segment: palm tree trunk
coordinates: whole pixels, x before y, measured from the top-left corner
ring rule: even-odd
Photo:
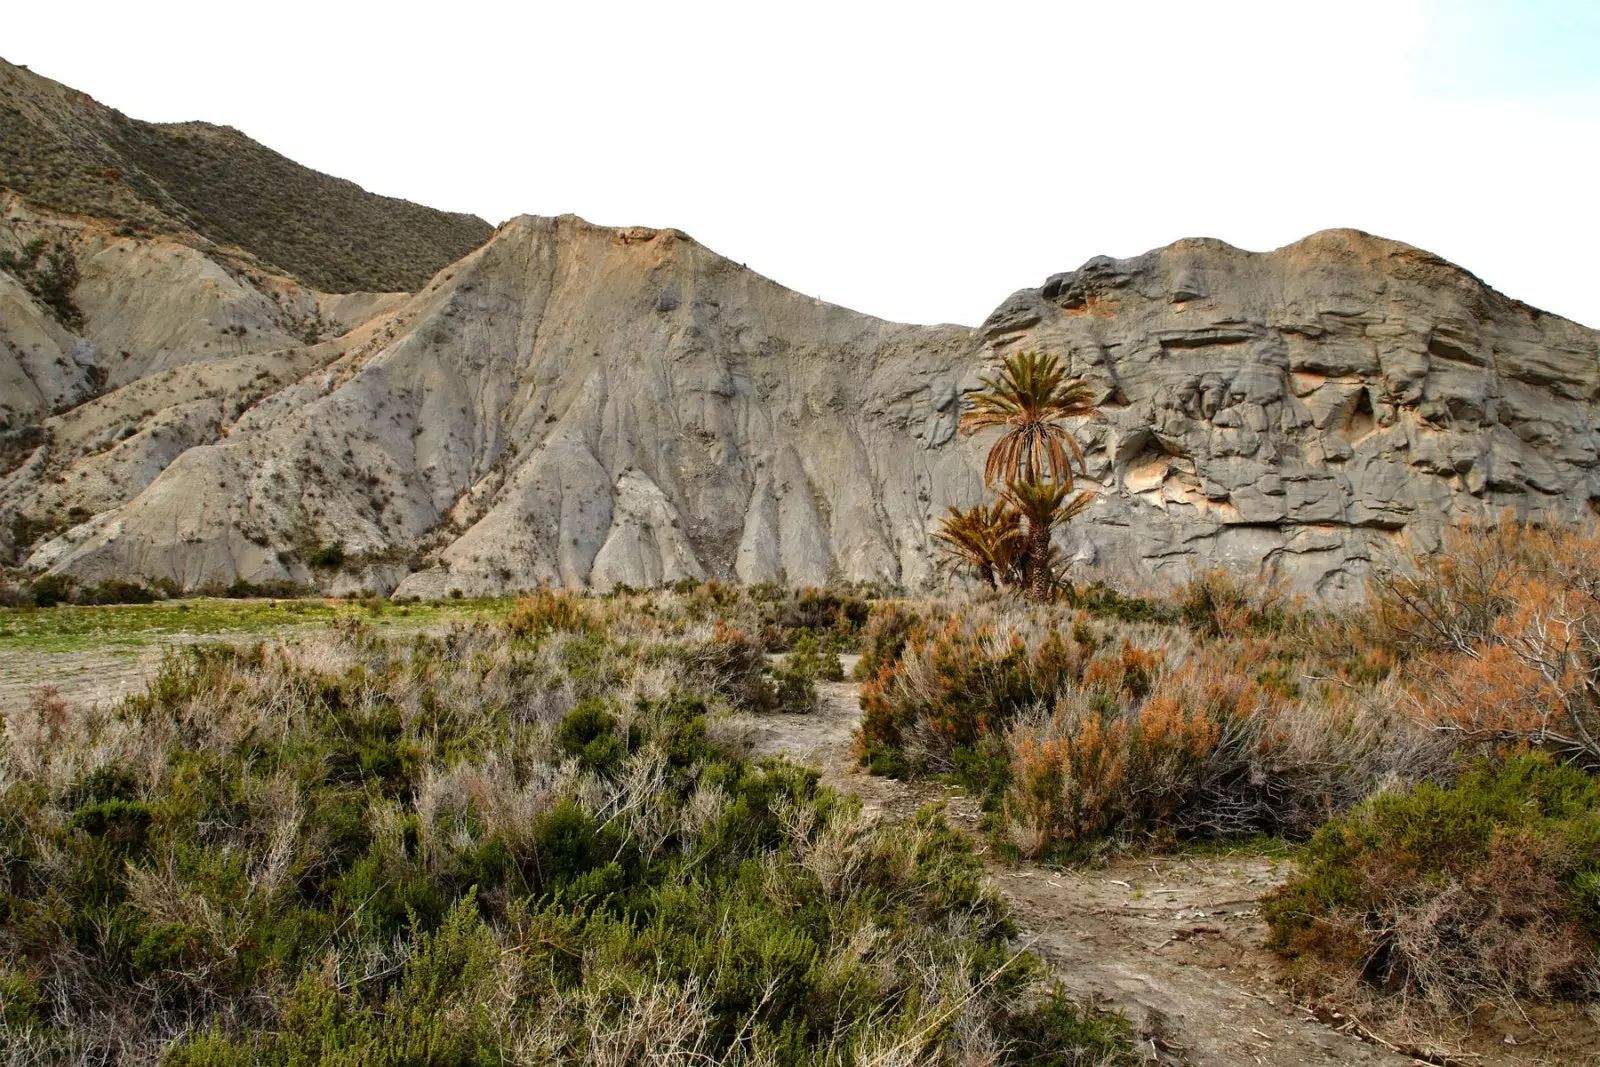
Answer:
[[[1028,558],[1029,597],[1036,602],[1044,602],[1048,599],[1050,588],[1049,562],[1051,529],[1049,525],[1035,522],[1030,524],[1028,531]]]

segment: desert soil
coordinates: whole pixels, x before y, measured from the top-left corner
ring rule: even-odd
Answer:
[[[1577,1064],[1597,1061],[1570,1057],[1570,1037],[1536,1030],[1525,1019],[1486,1040],[1477,1034],[1468,1051],[1385,1043],[1365,1033],[1359,1022],[1320,1006],[1316,1015],[1283,990],[1280,960],[1262,946],[1267,932],[1255,900],[1290,875],[1290,866],[1266,856],[1243,854],[1124,857],[1086,870],[992,861],[991,872],[1033,951],[1053,966],[1066,988],[1084,1004],[1121,1013],[1130,1021],[1148,1064],[1224,1065],[1379,1064]],[[950,822],[977,833],[978,802],[958,787],[896,781],[870,775],[856,764],[851,735],[859,719],[858,684],[824,683],[817,713],[764,717],[750,724],[755,751],[762,755],[785,755],[820,769],[824,783],[859,796],[868,812],[898,817],[911,814],[930,801],[944,802]]]

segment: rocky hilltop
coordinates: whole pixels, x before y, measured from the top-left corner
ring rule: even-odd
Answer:
[[[481,244],[493,230],[483,219],[371,194],[352,183],[305,168],[230,128],[199,122],[156,124],[131,119],[75,90],[0,59],[0,182],[46,210],[110,220],[125,234],[191,234],[254,256],[268,269],[327,292],[416,289],[436,271]]]
[[[1349,230],[1322,232],[1270,253],[1252,254],[1213,240],[1186,240],[1130,260],[1097,259],[1006,300],[980,329],[980,362],[1019,347],[1069,353],[1073,372],[1100,386],[1104,419],[1084,426],[1091,475],[1104,495],[1080,536],[1079,557],[1115,569],[1160,575],[1213,564],[1248,572],[1260,567],[1286,575],[1297,590],[1335,598],[1358,594],[1371,565],[1400,550],[1435,550],[1445,527],[1504,515],[1574,520],[1600,513],[1600,420],[1600,333],[1504,297],[1459,267],[1411,246]]]
[[[1101,393],[1101,415],[1079,426],[1098,503],[1066,535],[1077,570],[1135,584],[1173,581],[1206,566],[1283,575],[1296,590],[1333,599],[1357,595],[1371,566],[1399,548],[1434,548],[1447,526],[1503,513],[1576,519],[1600,508],[1600,334],[1508,299],[1437,256],[1353,231],[1327,231],[1271,253],[1249,253],[1212,240],[1184,241],[1130,260],[1098,259],[1010,296],[980,328],[885,323],[784,289],[672,230],[599,228],[574,217],[515,219],[412,293],[326,293],[263,260],[190,232],[129,233],[119,220],[53,213],[32,197],[0,200],[0,416],[10,443],[0,509],[13,559],[90,580],[135,575],[193,588],[281,580],[424,595],[493,592],[547,582],[596,589],[703,577],[816,584],[842,578],[924,589],[936,581],[929,533],[946,506],[979,500],[983,447],[956,434],[961,398],[1004,353],[1029,348],[1058,352]],[[319,550],[338,545],[341,568],[316,568]]]

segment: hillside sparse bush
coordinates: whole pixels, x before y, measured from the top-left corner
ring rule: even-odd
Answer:
[[[312,553],[308,561],[312,567],[326,569],[337,569],[343,565],[346,557],[343,547],[336,543],[328,543],[320,546]]]
[[[52,244],[41,237],[29,241],[16,253],[0,251],[0,268],[10,273],[47,307],[60,323],[69,329],[77,330],[83,326],[83,314],[71,298],[79,280],[79,268],[71,249],[58,243]]]

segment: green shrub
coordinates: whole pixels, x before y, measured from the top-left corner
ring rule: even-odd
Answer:
[[[830,589],[809,588],[797,590],[758,586],[751,588],[750,595],[761,607],[760,633],[766,650],[776,652],[789,651],[802,633],[831,635],[846,647],[853,646],[870,615],[870,606],[866,600],[852,594]]]
[[[1128,596],[1100,581],[1083,588],[1066,587],[1065,600],[1068,605],[1094,616],[1106,617],[1128,623],[1150,623],[1169,625],[1179,621],[1182,609],[1175,609],[1171,602],[1139,596]],[[1197,611],[1204,613],[1203,607]]]
[[[37,607],[46,608],[70,601],[76,584],[70,576],[57,574],[45,574],[35,579],[31,584],[30,588],[33,601]]]
[[[1377,796],[1319,831],[1307,847],[1299,874],[1263,900],[1262,911],[1270,926],[1269,946],[1289,958],[1292,978],[1303,990],[1316,992],[1360,982],[1385,995],[1421,1000],[1443,1011],[1469,1010],[1482,1000],[1507,995],[1543,998],[1579,994],[1582,974],[1597,963],[1600,912],[1595,891],[1600,882],[1600,781],[1537,754],[1473,766],[1449,790],[1424,782],[1408,792]]]
[[[138,582],[112,578],[103,580],[92,586],[80,588],[73,597],[74,602],[87,605],[142,604],[151,603],[161,598],[159,592]]]
[[[36,982],[24,974],[15,971],[6,966],[0,965],[0,1023],[6,1029],[16,1031],[43,1026],[44,1019],[41,1009],[42,995]]]
[[[618,725],[616,718],[598,698],[590,698],[581,702],[566,715],[556,729],[555,742],[566,755],[577,757],[585,767],[603,773],[615,772],[627,754],[627,742],[617,734]]]
[[[831,648],[826,649],[809,630],[801,630],[794,640],[792,649],[779,664],[769,670],[774,692],[774,708],[789,713],[810,713],[816,710],[819,698],[816,684],[819,679],[831,681],[842,680],[843,670],[836,651]]]
[[[70,297],[79,280],[79,267],[70,249],[60,244],[49,245],[44,238],[33,238],[17,253],[0,253],[0,268],[12,274],[47,307],[62,325],[73,331],[83,326],[83,314]]]
[[[757,763],[712,741],[706,720],[726,710],[754,678],[771,701],[759,646],[730,627],[703,641],[640,629],[622,641],[601,627],[516,638],[502,625],[387,640],[348,625],[307,647],[193,646],[166,659],[145,692],[78,720],[64,707],[40,715],[56,739],[0,747],[0,947],[7,1020],[59,1036],[80,1060],[138,1059],[176,1064],[439,1063],[582,1062],[605,1026],[628,1038],[629,1060],[721,1060],[739,1047],[783,1067],[852,1057],[863,1040],[917,1041],[937,1055],[956,1024],[1001,1048],[1073,1049],[1061,1063],[1108,1062],[1128,1048],[1123,1034],[1053,1000],[1041,967],[1011,954],[1012,928],[967,839],[932,810],[897,826],[870,826],[853,803],[820,786],[818,772],[776,759]],[[926,974],[951,975],[948,990],[927,988]],[[123,1021],[110,1035],[99,1022],[114,1012]]]
[[[893,666],[904,650],[911,635],[922,621],[920,614],[899,604],[890,603],[876,606],[872,610],[861,639],[861,655],[852,673],[856,681],[870,681],[886,668]]]
[[[312,554],[309,561],[311,566],[324,569],[337,569],[344,564],[346,556],[342,545],[335,543],[328,543],[317,548]]]

